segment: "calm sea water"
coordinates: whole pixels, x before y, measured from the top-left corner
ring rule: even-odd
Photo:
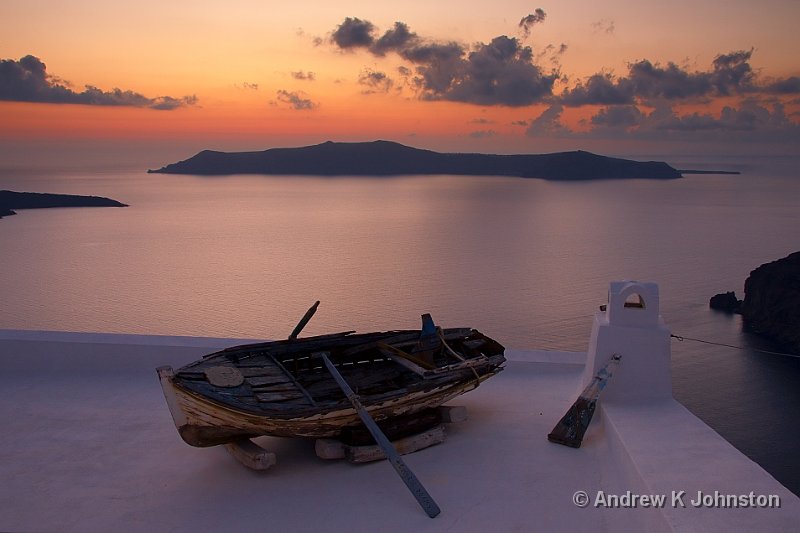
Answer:
[[[614,181],[567,183],[496,177],[428,176],[381,178],[342,178],[248,176],[212,177],[149,175],[138,169],[65,171],[0,168],[0,189],[103,195],[132,205],[125,209],[59,209],[26,211],[0,221],[2,259],[0,328],[268,338],[285,337],[315,299],[323,302],[305,334],[418,327],[420,313],[429,312],[442,326],[474,326],[512,348],[586,350],[594,311],[605,301],[609,280],[632,279],[658,282],[661,290],[661,313],[675,335],[744,347],[740,349],[673,339],[673,379],[676,398],[796,493],[800,493],[800,425],[792,423],[800,406],[800,359],[757,352],[781,348],[743,332],[739,318],[709,311],[707,303],[711,295],[733,289],[741,298],[744,281],[751,269],[800,249],[800,175],[798,161],[746,159],[671,161],[678,168],[722,167],[743,170],[743,175],[698,175],[675,181]]]

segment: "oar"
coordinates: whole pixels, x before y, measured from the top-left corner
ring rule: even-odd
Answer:
[[[343,377],[331,362],[325,352],[319,352],[326,366],[359,415],[362,421],[398,474],[430,518],[434,518],[440,513],[440,509],[418,479],[401,458],[389,440],[381,430],[360,402],[357,395],[353,391]]]
[[[612,375],[613,368],[619,363],[621,356],[616,353],[598,372],[565,414],[548,435],[548,441],[576,448],[580,447],[585,433],[592,419],[600,393],[605,387]]]
[[[313,316],[315,313],[321,301],[316,301],[316,303],[312,305],[301,319],[292,332],[289,337],[289,339],[296,339],[299,334]]]

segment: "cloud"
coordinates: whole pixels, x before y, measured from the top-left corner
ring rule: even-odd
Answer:
[[[618,105],[601,109],[598,113],[591,118],[591,123],[595,126],[610,128],[618,128],[625,129],[640,125],[644,115],[635,105]]]
[[[480,44],[471,52],[463,63],[448,91],[442,95],[445,99],[489,105],[524,106],[541,101],[552,94],[553,84],[558,77],[556,73],[545,75],[540,68],[532,62],[532,48],[521,45],[517,39],[504,36],[494,38],[489,44]]]
[[[642,60],[629,65],[629,77],[621,82],[631,84],[636,96],[643,98],[651,98],[681,99],[705,96],[713,93],[714,85],[711,78],[711,74],[707,72],[690,73],[671,62],[665,67],[652,63],[648,60]]]
[[[367,94],[376,93],[384,93],[389,91],[393,86],[394,81],[383,72],[366,69],[359,75],[358,83],[367,87],[367,89],[363,92]]]
[[[475,139],[488,138],[494,137],[497,133],[493,130],[482,130],[474,131],[469,134],[470,137]]]
[[[77,92],[70,88],[67,83],[47,73],[45,64],[36,56],[28,55],[18,60],[0,60],[0,100],[62,104],[76,104],[106,106],[124,106],[149,108],[159,110],[171,110],[182,107],[196,105],[197,96],[186,96],[179,98],[168,96],[150,98],[136,92],[115,88],[108,92],[90,85],[85,86],[84,91]]]
[[[370,22],[355,18],[348,17],[337,28],[332,34],[332,41],[340,48],[344,50],[355,48],[370,46],[374,41],[373,33],[375,29],[374,25]]]
[[[707,134],[722,138],[726,135],[742,136],[767,132],[778,140],[797,135],[795,107],[800,98],[785,98],[800,94],[800,77],[760,79],[759,74],[751,65],[754,49],[744,49],[718,54],[704,69],[694,69],[674,62],[658,63],[645,58],[632,61],[621,75],[600,71],[569,85],[558,94],[552,92],[557,81],[567,85],[569,80],[561,74],[560,60],[568,48],[566,44],[533,48],[524,43],[535,25],[545,23],[545,10],[538,9],[518,22],[521,38],[501,35],[487,42],[470,43],[436,40],[417,34],[406,23],[398,22],[384,32],[367,20],[348,18],[337,27],[326,42],[343,51],[361,51],[380,59],[394,53],[402,62],[395,80],[376,69],[364,69],[357,80],[371,92],[386,91],[399,85],[411,87],[420,99],[430,101],[452,101],[484,106],[522,107],[537,104],[548,104],[548,108],[536,118],[513,122],[517,126],[524,126],[527,135],[584,138],[612,137],[616,138],[679,139],[684,135],[698,139]],[[564,109],[584,106],[596,107],[573,130],[563,118]],[[726,108],[716,114],[680,111],[687,105],[709,105],[714,99],[725,99],[714,109]],[[592,24],[593,32],[611,35],[615,32],[615,21],[604,19]],[[486,135],[493,131],[487,129],[473,134]]]
[[[600,73],[589,76],[585,81],[579,81],[573,88],[564,90],[558,99],[565,105],[570,106],[595,105],[614,105],[663,100],[699,100],[718,97],[745,96],[759,93],[770,94],[800,94],[800,78],[774,79],[765,84],[760,82],[750,64],[753,50],[742,50],[716,56],[708,70],[691,72],[670,61],[666,66],[644,59],[628,64],[628,75],[617,78],[609,74]]]
[[[776,132],[793,133],[796,140],[800,140],[800,127],[792,122],[785,114],[784,106],[778,102],[774,103],[771,110],[752,99],[748,99],[740,103],[739,107],[725,106],[722,110],[719,117],[715,117],[709,114],[696,112],[682,116],[677,116],[671,108],[663,109],[657,109],[642,123],[642,128],[646,130],[653,130],[683,132],[706,132],[711,131],[726,132]]]
[[[376,28],[370,21],[347,17],[332,33],[330,42],[342,50],[365,50],[377,57],[382,57],[391,52],[413,65],[413,69],[404,67],[410,82],[422,100],[447,100],[482,105],[523,106],[542,101],[552,95],[552,87],[559,74],[555,72],[546,73],[535,63],[532,49],[522,44],[520,40],[506,36],[495,37],[489,44],[481,43],[469,46],[456,42],[439,42],[423,38],[413,32],[403,22],[396,22],[392,28],[378,37]]]
[[[174,98],[169,96],[159,97],[150,100],[150,103],[146,106],[153,109],[162,110],[170,110],[186,106],[192,106],[197,104],[197,97],[193,95],[180,98]]]
[[[741,93],[748,92],[753,89],[753,83],[755,75],[749,63],[753,50],[746,51],[738,51],[727,54],[718,55],[713,62],[713,70],[711,74],[711,80],[718,93],[722,95],[727,95],[733,92]]]
[[[566,90],[561,94],[560,101],[567,106],[600,105],[625,104],[630,104],[634,102],[635,84],[628,78],[616,79],[611,75],[598,73],[591,76],[585,82],[579,82],[574,88]]]
[[[571,130],[562,124],[560,119],[563,112],[563,107],[559,104],[554,104],[545,110],[540,116],[535,119],[531,120],[526,131],[526,135],[531,136],[544,136],[556,134],[568,134]]]
[[[291,92],[284,90],[277,90],[277,101],[282,103],[287,104],[296,110],[311,110],[319,107],[313,101],[305,97],[304,93],[298,92]]]
[[[542,23],[546,19],[546,14],[542,8],[536,8],[533,14],[529,14],[521,19],[517,26],[521,29],[523,36],[523,40],[529,37],[533,26],[538,23]]]
[[[789,78],[769,82],[765,87],[765,92],[772,94],[800,94],[800,77],[794,76]]]
[[[562,124],[560,118],[563,108],[556,103],[529,124],[526,134],[530,136],[557,136],[578,139],[606,139],[611,138],[629,140],[672,141],[718,141],[729,142],[738,140],[750,142],[762,141],[783,143],[800,141],[800,126],[787,114],[782,103],[775,102],[770,106],[762,105],[756,98],[747,98],[735,106],[725,106],[718,115],[701,112],[694,112],[680,115],[669,102],[663,101],[647,114],[635,105],[619,105],[603,107],[587,121],[582,122],[590,128],[583,131],[573,131]]]
[[[391,51],[401,51],[410,47],[419,42],[419,38],[415,33],[411,32],[406,24],[401,22],[395,22],[394,27],[384,33],[385,34],[373,42],[370,47],[370,51],[375,55],[382,56]]]
[[[592,23],[593,33],[605,33],[610,35],[615,33],[615,24],[613,20],[602,19],[602,20]]]
[[[296,72],[291,72],[291,75],[294,79],[304,81],[315,81],[315,74],[312,72],[294,71]]]

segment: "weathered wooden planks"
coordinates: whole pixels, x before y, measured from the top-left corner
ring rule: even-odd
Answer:
[[[224,446],[227,452],[241,464],[251,469],[261,471],[268,469],[276,464],[276,454],[269,452],[256,444],[249,439],[240,439],[235,441],[227,443]]]
[[[187,418],[186,424],[178,429],[185,441],[196,446],[207,446],[256,435],[321,437],[341,435],[342,428],[358,424],[358,416],[318,357],[313,357],[309,347],[322,346],[373,417],[379,423],[436,406],[476,386],[501,370],[504,359],[502,345],[472,329],[443,330],[443,349],[433,355],[433,368],[423,369],[423,376],[409,370],[378,351],[381,343],[406,351],[413,349],[420,331],[395,331],[357,335],[343,334],[243,346],[213,354],[179,369],[172,378],[162,381],[162,386],[180,389],[181,407]],[[213,367],[236,368],[243,378],[243,383],[211,383],[205,371]],[[449,352],[446,346],[458,353],[465,361]]]
[[[385,459],[386,456],[378,445],[349,445],[339,440],[333,439],[316,439],[315,444],[315,454],[322,459],[339,459],[346,458],[349,462],[356,463],[370,462]],[[419,433],[391,441],[399,455],[404,455],[418,451],[443,442],[446,438],[444,425],[440,424]]]

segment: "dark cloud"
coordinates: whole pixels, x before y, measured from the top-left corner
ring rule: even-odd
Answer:
[[[571,106],[594,105],[609,105],[630,104],[634,102],[635,90],[634,84],[627,78],[615,79],[609,74],[594,74],[587,79],[585,83],[579,82],[574,88],[563,91],[560,100],[564,105]]]
[[[45,64],[36,56],[28,55],[18,60],[0,60],[0,100],[30,102],[108,106],[125,106],[149,108],[159,110],[171,110],[181,107],[194,105],[198,102],[196,96],[187,96],[180,98],[166,96],[151,98],[135,92],[116,88],[110,91],[104,91],[88,84],[82,92],[77,92],[70,88],[67,83],[47,73]]]
[[[775,102],[771,110],[751,98],[742,102],[739,107],[725,106],[722,110],[719,117],[715,117],[709,114],[695,112],[687,115],[679,116],[670,108],[657,110],[652,113],[642,125],[643,129],[650,130],[684,132],[706,132],[710,131],[727,132],[778,132],[793,132],[796,137],[800,128],[786,116],[783,105]]]
[[[340,48],[345,50],[353,48],[365,47],[369,47],[374,41],[373,33],[375,29],[374,25],[368,21],[364,21],[360,19],[347,17],[337,28],[332,34],[332,41]]]
[[[497,37],[487,44],[479,43],[471,47],[455,42],[436,42],[424,39],[410,30],[406,24],[398,22],[380,37],[375,38],[376,30],[371,22],[348,17],[332,34],[331,42],[343,50],[363,49],[380,58],[391,51],[413,65],[413,70],[406,68],[405,75],[423,100],[447,100],[484,105],[523,106],[542,101],[552,95],[552,87],[559,74],[554,72],[546,73],[535,63],[532,49],[522,44],[518,39],[505,36]]]
[[[313,101],[305,97],[304,93],[296,92],[291,92],[284,90],[277,90],[277,100],[282,103],[287,104],[296,110],[309,110],[314,109],[318,106]]]
[[[448,90],[438,95],[445,99],[487,105],[525,106],[541,101],[552,94],[552,88],[558,74],[545,75],[537,65],[532,62],[532,48],[521,45],[517,39],[504,36],[494,38],[489,44],[480,44],[468,56],[467,61],[462,61]]]
[[[664,66],[645,59],[628,64],[627,76],[616,78],[607,74],[595,74],[560,95],[561,103],[570,106],[593,105],[613,105],[662,100],[700,100],[708,98],[760,93],[789,94],[800,91],[800,80],[796,77],[780,80],[773,80],[768,84],[759,86],[756,74],[749,63],[753,50],[733,52],[716,56],[709,70],[692,72],[671,62]]]
[[[386,31],[382,36],[370,44],[370,51],[376,55],[382,56],[389,52],[393,51],[398,52],[409,48],[416,44],[419,40],[416,34],[410,31],[407,25],[401,22],[395,22],[394,28]]]
[[[610,128],[620,128],[625,129],[640,125],[644,116],[640,110],[634,105],[618,105],[601,109],[598,113],[591,118],[591,123],[595,126]]]
[[[412,70],[407,67],[403,66],[399,66],[401,67],[398,67],[398,72],[404,77],[408,77],[412,75],[413,74]]]
[[[359,76],[358,83],[368,88],[364,93],[388,92],[393,86],[394,82],[386,73],[369,69],[365,69]]]
[[[786,79],[772,81],[765,86],[765,92],[773,94],[800,94],[800,77],[794,76]]]
[[[690,73],[671,62],[664,68],[647,60],[643,60],[629,65],[629,79],[621,81],[632,84],[637,97],[651,99],[657,98],[674,99],[682,99],[706,96],[713,92],[713,84],[709,73]]]
[[[521,19],[518,25],[522,32],[523,38],[528,38],[531,32],[531,28],[536,24],[544,21],[546,17],[546,14],[542,8],[536,8],[533,14],[529,14]]]
[[[727,54],[718,55],[713,62],[713,70],[711,74],[711,80],[713,85],[720,95],[728,95],[732,93],[739,93],[748,92],[752,90],[755,75],[749,63],[753,50],[746,51],[738,51]]]
[[[527,132],[530,136],[559,134],[576,139],[593,139],[608,138],[665,141],[731,141],[736,140],[757,141],[800,142],[800,125],[796,124],[791,116],[786,114],[783,103],[775,102],[770,107],[763,105],[755,98],[746,98],[736,106],[725,106],[718,116],[702,112],[678,114],[669,102],[663,100],[648,114],[643,112],[635,105],[608,106],[601,109],[585,123],[590,130],[576,132],[564,127],[560,121],[558,106],[553,106],[532,123]]]

